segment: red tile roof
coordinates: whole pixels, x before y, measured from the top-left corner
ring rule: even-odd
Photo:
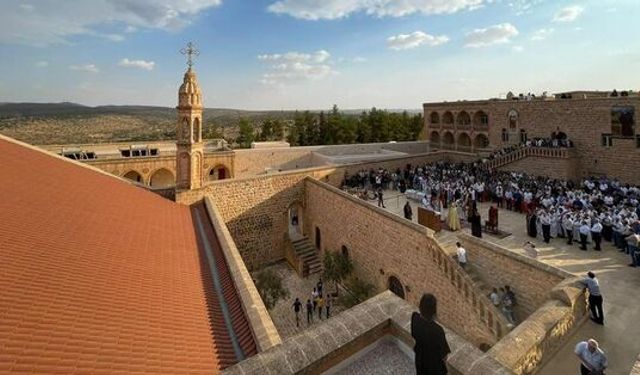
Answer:
[[[256,353],[255,346],[233,284],[225,279],[230,274],[204,211],[205,234],[198,230],[195,218],[198,207],[181,206],[135,186],[84,167],[0,138],[0,372],[64,373],[81,372],[97,373],[132,372],[163,373],[213,373],[238,361],[231,337],[236,337],[246,356]],[[203,241],[210,241],[219,253],[214,263],[222,286],[224,298],[217,295],[203,245]],[[226,307],[232,318],[225,320],[220,310]],[[231,333],[225,324],[229,319],[233,328]]]

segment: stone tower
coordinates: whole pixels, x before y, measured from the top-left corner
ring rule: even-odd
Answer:
[[[184,76],[183,82],[179,89],[177,132],[177,147],[176,160],[177,164],[176,189],[196,189],[201,187],[203,183],[203,175],[202,170],[203,166],[204,146],[202,140],[202,115],[203,111],[202,96],[197,80],[196,75],[190,65]]]

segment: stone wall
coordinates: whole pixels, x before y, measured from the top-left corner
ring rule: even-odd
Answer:
[[[305,179],[306,196],[305,217],[303,221],[307,233],[313,233],[312,242],[316,243],[315,232],[318,227],[321,239],[321,254],[327,251],[340,251],[345,246],[354,264],[357,276],[375,285],[378,291],[388,288],[389,278],[393,276],[402,283],[408,301],[417,306],[422,293],[433,292],[439,298],[439,317],[444,324],[477,345],[484,344],[492,345],[497,340],[486,321],[493,323],[503,317],[487,311],[488,300],[475,290],[471,282],[465,283],[465,273],[453,262],[446,263],[447,257],[432,237],[428,236],[427,228],[380,209],[336,189],[311,179]],[[440,264],[436,261],[440,255]]]
[[[518,304],[515,309],[515,314],[518,321],[522,321],[526,319],[551,298],[551,290],[562,281],[567,278],[571,277],[571,274],[556,268],[518,254],[494,244],[461,232],[457,236],[463,246],[467,251],[469,264],[478,274],[486,285],[498,288],[505,285],[509,285],[516,295]]]
[[[473,117],[474,113],[481,110],[488,114],[489,122],[487,126],[490,147],[500,148],[507,144],[519,141],[519,132],[524,129],[528,138],[541,137],[548,138],[557,128],[566,133],[570,139],[574,141],[578,155],[577,171],[578,177],[589,175],[608,175],[629,183],[640,184],[640,174],[634,172],[628,165],[640,165],[640,148],[636,147],[635,139],[613,139],[613,147],[602,146],[602,134],[611,134],[611,109],[615,106],[630,106],[635,108],[635,134],[640,136],[640,97],[615,97],[610,98],[570,99],[520,101],[504,100],[462,101],[446,103],[424,103],[425,125],[423,133],[428,140],[435,133],[442,140],[445,133],[450,132],[455,140],[463,133],[469,135],[472,139],[483,132],[474,130],[472,126],[444,125],[441,120],[445,111],[450,111],[455,117],[464,110]],[[512,110],[516,110],[518,119],[515,128],[511,131],[508,114]],[[440,114],[440,124],[431,124],[428,120],[432,111]],[[510,141],[502,142],[502,129],[506,129],[510,134]],[[526,166],[542,171],[544,167],[532,167],[531,162]]]
[[[416,308],[387,291],[380,294],[331,318],[313,326],[301,333],[284,341],[282,344],[248,359],[224,370],[221,374],[228,375],[259,374],[317,374],[326,371],[348,359],[372,343],[387,336],[392,336],[410,346],[414,345],[410,331],[411,316]],[[513,373],[485,353],[483,353],[461,337],[445,327],[445,334],[452,352],[447,359],[449,373],[453,375],[471,374],[476,375],[508,375]]]
[[[498,168],[499,170],[517,172],[522,172],[536,176],[544,176],[556,179],[569,180],[576,180],[578,177],[578,160],[574,158],[566,158],[568,159],[558,158],[528,156],[521,159]]]
[[[265,174],[268,169],[275,172],[281,170],[286,170],[301,169],[313,167],[311,153],[314,148],[300,147],[294,147],[291,148],[244,149],[235,150],[235,177],[242,177]]]
[[[493,358],[519,375],[528,375],[536,373],[572,336],[587,317],[587,307],[584,289],[578,278],[572,278],[563,281],[551,290],[551,298],[487,352]]]
[[[281,343],[282,341],[267,309],[263,302],[259,293],[232,238],[232,237],[212,199],[208,197],[205,200],[205,205],[217,239],[223,253],[233,281],[237,293],[242,303],[242,307],[250,327],[259,352],[266,350]]]

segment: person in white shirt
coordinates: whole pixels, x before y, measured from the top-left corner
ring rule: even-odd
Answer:
[[[573,220],[570,214],[565,214],[565,215],[562,221],[562,225],[565,231],[568,240],[566,244],[571,245],[573,244],[573,227],[574,225]]]
[[[501,297],[498,293],[498,292],[497,288],[493,288],[493,289],[489,297],[492,303],[495,307],[500,307]]]
[[[590,227],[587,225],[586,221],[583,221],[579,229],[580,243],[581,243],[580,250],[586,251],[587,249],[586,245],[587,243],[588,236],[590,231]]]
[[[599,347],[597,341],[593,339],[589,339],[589,340],[578,343],[575,348],[574,352],[579,358],[581,363],[580,367],[581,375],[603,375],[608,365],[607,359],[603,351]]]
[[[456,243],[457,249],[457,256],[459,265],[464,269],[465,268],[467,264],[467,260],[466,249],[464,249],[459,242]]]

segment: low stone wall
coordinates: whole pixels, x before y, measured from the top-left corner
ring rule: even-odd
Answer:
[[[490,242],[460,232],[457,236],[467,252],[469,264],[479,275],[484,283],[489,286],[498,288],[505,285],[509,285],[516,295],[518,304],[515,308],[515,314],[518,321],[523,321],[550,299],[551,290],[563,280],[572,277],[570,273],[513,252]]]
[[[238,295],[241,301],[243,310],[246,316],[259,352],[264,351],[282,342],[277,330],[268,312],[233,240],[215,204],[211,198],[207,197],[205,200],[205,205],[215,233],[225,258]]]
[[[487,353],[506,367],[511,369],[517,374],[535,374],[564,344],[585,320],[587,316],[587,310],[586,299],[583,287],[578,278],[572,278],[562,282],[551,290],[551,300],[547,301],[528,318],[490,349]]]
[[[313,326],[301,333],[286,340],[281,344],[224,370],[221,374],[228,375],[259,374],[316,374],[328,370],[377,340],[387,335],[393,335],[413,347],[410,330],[411,314],[415,311],[415,307],[390,292],[386,291],[319,324]],[[464,374],[484,375],[489,374],[503,375],[512,374],[509,370],[462,338],[444,327],[446,337],[452,351],[447,360],[450,375]]]
[[[375,285],[378,290],[388,289],[391,276],[401,283],[407,300],[417,306],[423,293],[431,292],[439,298],[439,315],[443,323],[478,346],[482,344],[491,346],[508,331],[507,323],[503,316],[475,286],[467,274],[439,246],[429,234],[428,229],[349,195],[342,191],[321,182],[308,178],[305,182],[306,200],[304,225],[306,233],[313,233],[312,243],[321,242],[321,255],[327,251],[341,251],[344,245],[354,264],[354,273],[359,277]],[[320,233],[320,239],[316,239],[316,233]]]
[[[235,150],[235,172],[234,177],[244,177],[265,174],[266,170],[270,170],[274,172],[281,170],[288,170],[301,169],[313,167],[311,154],[314,149],[313,147],[293,147],[291,148],[276,148],[254,149],[247,149]]]

